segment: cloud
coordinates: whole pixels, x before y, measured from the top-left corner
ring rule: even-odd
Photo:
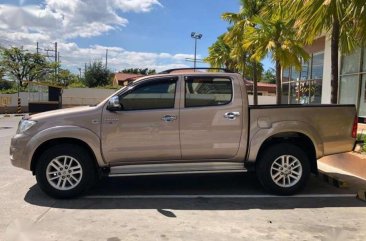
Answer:
[[[148,12],[152,10],[154,6],[162,6],[158,0],[110,0],[106,1],[96,0],[45,0],[44,4],[40,5],[24,5],[18,6],[7,4],[0,4],[0,32],[6,30],[10,33],[21,32],[30,34],[35,33],[40,33],[50,37],[50,39],[70,39],[78,37],[90,37],[97,36],[112,30],[115,30],[128,24],[128,20],[118,14],[118,11],[127,12]],[[12,37],[9,33],[6,37],[11,41]],[[36,34],[34,37],[38,37]]]
[[[40,42],[40,49],[53,49],[52,42],[58,41],[58,49],[61,53],[61,60],[63,67],[70,68],[75,71],[80,67],[84,67],[84,63],[88,63],[94,60],[104,59],[106,50],[108,47],[108,66],[114,70],[120,70],[124,68],[153,68],[159,71],[167,68],[182,67],[187,67],[186,58],[193,58],[193,56],[185,54],[163,53],[141,52],[129,51],[121,47],[114,46],[92,45],[88,47],[79,47],[74,38],[90,38],[101,35],[114,30],[118,30],[128,24],[128,20],[119,14],[128,12],[143,13],[152,11],[154,7],[163,7],[158,0],[61,0],[46,0],[40,5],[26,5],[26,0],[20,0],[19,6],[8,4],[0,4],[0,45],[7,46],[24,46],[24,48],[35,51],[36,42]]]
[[[188,67],[187,63],[184,58],[177,58],[173,55],[168,53],[161,53],[143,52],[129,51],[119,47],[110,47],[99,45],[93,45],[87,48],[81,48],[75,43],[60,43],[59,46],[62,54],[61,59],[62,64],[67,66],[75,70],[80,67],[82,68],[84,64],[99,60],[104,62],[105,60],[106,49],[108,49],[108,67],[115,72],[127,68],[149,68],[156,69],[159,71],[169,68],[179,68]],[[178,56],[187,56],[193,59],[193,55],[178,54]]]

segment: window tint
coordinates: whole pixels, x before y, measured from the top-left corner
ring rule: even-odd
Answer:
[[[143,83],[137,86],[126,94],[120,97],[120,101],[123,108],[123,110],[138,110],[159,109],[174,108],[175,96],[176,83],[176,79],[162,79],[160,80],[150,81],[147,83]]]
[[[229,78],[209,77],[187,77],[185,83],[185,107],[213,106],[223,105],[227,104],[231,101],[232,97],[232,83]]]

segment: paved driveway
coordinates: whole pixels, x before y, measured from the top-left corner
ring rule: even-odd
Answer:
[[[253,174],[227,174],[156,176],[111,178],[101,180],[97,186],[83,197],[71,200],[57,200],[49,198],[39,190],[31,173],[11,166],[8,156],[10,138],[15,132],[19,118],[0,118],[0,192],[0,240],[106,240],[110,241],[127,240],[274,240],[366,240],[366,202],[359,201],[353,196],[357,190],[352,188],[338,189],[312,177],[308,186],[300,195],[289,197],[280,197],[269,195],[263,191]],[[30,239],[11,239],[25,237]]]

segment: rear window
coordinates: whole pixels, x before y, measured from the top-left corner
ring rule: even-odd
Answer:
[[[230,78],[214,77],[186,77],[185,84],[185,107],[193,107],[212,106],[216,106],[225,105],[231,102],[233,93],[232,90],[232,82]]]

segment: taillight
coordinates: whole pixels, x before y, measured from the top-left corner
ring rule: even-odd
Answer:
[[[357,136],[357,131],[358,119],[357,114],[354,119],[354,121],[352,131],[352,138],[356,138]]]

